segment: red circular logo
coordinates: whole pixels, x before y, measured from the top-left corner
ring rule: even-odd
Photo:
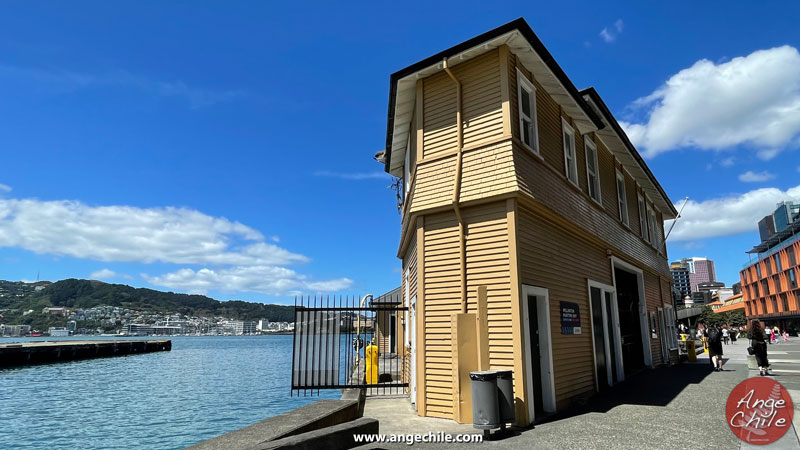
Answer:
[[[770,378],[758,377],[745,380],[736,386],[730,394],[726,404],[726,416],[729,426],[735,435],[745,442],[756,445],[764,445],[772,443],[780,439],[792,425],[793,411],[793,404],[787,390],[779,383]]]

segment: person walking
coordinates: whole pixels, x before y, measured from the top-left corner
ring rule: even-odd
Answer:
[[[781,335],[779,327],[777,325],[773,327],[772,334],[773,339],[776,344],[780,343],[780,339]]]
[[[725,345],[728,345],[729,341],[730,333],[727,327],[726,326],[722,328],[722,340]]]
[[[783,332],[783,337],[784,343],[788,343],[789,341],[789,336],[787,331],[785,329]]]
[[[723,354],[722,341],[722,333],[716,325],[712,324],[707,331],[707,337],[709,356],[715,371],[722,371],[722,358]]]
[[[763,376],[769,375],[769,364],[767,356],[767,341],[759,321],[754,320],[751,326],[749,335],[750,339],[750,346],[753,350],[753,352],[760,370],[760,375]]]
[[[768,344],[771,344],[773,339],[772,333],[772,329],[768,326],[767,325],[764,329],[765,339]]]
[[[736,328],[738,327],[733,327],[733,328],[730,332],[730,336],[731,344],[734,346],[738,338],[739,332],[740,331]]]

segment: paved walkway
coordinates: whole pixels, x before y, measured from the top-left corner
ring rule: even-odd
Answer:
[[[733,435],[726,422],[724,410],[728,395],[736,384],[751,376],[758,376],[758,371],[748,371],[746,356],[747,340],[739,340],[736,345],[726,345],[724,372],[712,372],[707,354],[701,354],[697,363],[689,363],[646,371],[630,378],[606,393],[594,397],[587,406],[531,428],[515,429],[481,444],[492,448],[529,449],[575,448],[586,449],[694,449],[701,448],[748,449],[757,447],[745,445]],[[417,417],[406,399],[370,400],[366,403],[365,416],[377,418],[380,422],[381,433],[422,433],[444,431],[451,434],[479,432],[468,425],[458,425],[451,421]],[[794,427],[779,441],[766,448],[785,449],[800,449],[800,441],[795,430],[800,428],[800,338],[789,343],[769,345],[768,351],[775,378],[788,389],[795,406]],[[363,448],[409,448],[403,444],[379,444]],[[465,444],[436,444],[434,448],[465,448]],[[431,444],[417,443],[416,447],[431,447]]]

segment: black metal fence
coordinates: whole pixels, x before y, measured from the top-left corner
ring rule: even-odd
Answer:
[[[398,294],[372,298],[320,296],[295,298],[295,320],[292,365],[292,395],[313,395],[327,389],[364,388],[369,396],[403,395],[408,384],[407,355],[403,336],[399,334],[401,323],[407,322],[407,308],[402,305],[402,297]]]

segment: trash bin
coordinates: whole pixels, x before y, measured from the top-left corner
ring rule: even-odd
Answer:
[[[470,372],[473,417],[473,424],[474,428],[488,430],[500,427],[501,423],[499,409],[498,394],[497,371],[487,371]]]
[[[695,341],[691,339],[686,340],[687,360],[690,362],[696,362],[697,360]]]
[[[505,424],[514,422],[515,418],[514,403],[513,381],[512,370],[497,370],[497,380],[499,411],[501,428],[505,426]]]

